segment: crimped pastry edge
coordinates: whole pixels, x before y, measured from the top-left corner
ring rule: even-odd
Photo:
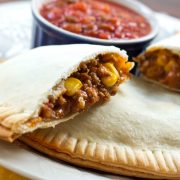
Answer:
[[[74,118],[79,113],[74,114],[63,119],[47,122],[43,122],[43,121],[35,126],[31,127],[28,126],[28,121],[31,116],[30,114],[23,112],[17,111],[16,108],[5,106],[0,106],[0,139],[10,142],[12,142],[20,136],[25,133],[34,131],[35,130],[38,128],[42,128],[41,129],[50,127],[54,127],[58,124]]]
[[[88,140],[84,139],[79,140],[66,134],[61,134],[61,136],[56,137],[56,135],[53,137],[48,136],[48,133],[44,134],[40,133],[34,133],[33,135],[29,134],[21,137],[20,140],[32,147],[48,155],[68,162],[80,166],[100,170],[121,175],[141,177],[145,178],[162,179],[180,179],[180,151],[158,150],[154,151],[147,149],[138,149],[127,146],[121,145],[116,146],[111,144],[111,142],[108,144],[101,144],[94,142],[88,142]]]

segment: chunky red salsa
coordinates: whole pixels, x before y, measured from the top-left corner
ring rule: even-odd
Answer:
[[[53,24],[68,31],[79,34],[92,37],[103,39],[134,39],[142,37],[148,34],[151,30],[151,26],[144,17],[130,9],[122,5],[111,2],[104,0],[52,0],[47,3],[43,5],[40,11],[41,15],[47,20]]]

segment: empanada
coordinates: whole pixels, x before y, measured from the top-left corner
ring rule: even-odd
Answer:
[[[134,79],[122,85],[120,90],[116,96],[111,99],[111,101],[100,107],[94,107],[72,120],[58,125],[55,129],[51,128],[43,130],[39,130],[21,137],[24,142],[38,150],[53,157],[81,166],[129,176],[133,176],[157,179],[180,179],[180,97],[178,93],[170,92],[141,80],[134,78]]]
[[[180,34],[178,34],[173,36],[154,44],[147,48],[147,50],[143,54],[139,56],[135,59],[139,64],[139,70],[146,79],[161,85],[172,90],[179,91],[180,93],[180,40]]]
[[[38,128],[45,128],[57,125],[59,123],[71,119],[80,112],[88,109],[95,104],[99,102],[104,102],[109,100],[110,96],[116,94],[119,85],[130,77],[129,71],[133,67],[133,63],[127,62],[128,58],[125,51],[121,51],[117,48],[104,46],[81,44],[83,45],[47,46],[31,50],[0,65],[0,138],[5,140],[12,141],[24,133],[30,132]]]

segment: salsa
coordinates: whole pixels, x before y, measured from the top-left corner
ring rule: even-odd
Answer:
[[[40,13],[45,19],[53,24],[58,27],[71,32],[78,34],[97,38],[102,39],[134,39],[142,37],[150,33],[151,29],[150,25],[144,17],[136,12],[122,5],[104,0],[51,0],[43,5],[41,9],[40,8]]]

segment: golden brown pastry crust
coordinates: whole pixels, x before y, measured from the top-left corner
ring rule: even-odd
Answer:
[[[21,137],[22,141],[40,151],[51,156],[79,166],[100,170],[121,175],[133,176],[138,177],[158,179],[180,179],[180,152],[173,152],[165,151],[161,150],[153,151],[146,149],[134,149],[130,147],[126,146],[111,146],[104,144],[98,144],[94,142],[89,142],[85,139],[79,140],[73,137],[68,137],[68,134],[63,134],[56,140],[56,136],[52,137],[48,136],[48,134],[38,133],[38,137],[36,133],[35,135]]]
[[[16,109],[15,108],[5,107],[1,107],[0,105],[0,138],[7,141],[11,142],[19,136],[20,134],[15,133],[12,131],[13,127],[16,128],[17,124],[18,123],[22,123],[27,120],[27,116],[28,117],[26,113],[16,111]],[[12,129],[9,129],[9,127],[12,127]]]
[[[13,133],[8,129],[2,126],[0,126],[0,133],[1,139],[7,141],[12,142],[16,137],[17,139],[18,135],[13,135]]]

